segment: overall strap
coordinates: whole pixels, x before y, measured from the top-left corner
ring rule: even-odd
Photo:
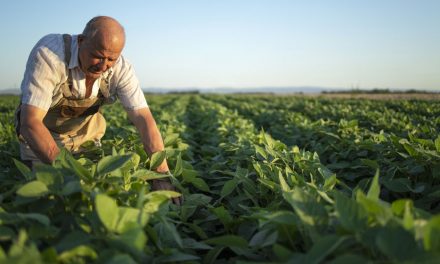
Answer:
[[[70,61],[71,57],[71,44],[72,36],[69,34],[63,34],[64,46],[64,51],[65,57],[64,61],[66,66],[66,71],[68,75],[67,83],[63,84],[62,87],[63,95],[68,98],[72,96],[71,90],[72,90],[73,85],[73,81],[72,74],[69,68]]]

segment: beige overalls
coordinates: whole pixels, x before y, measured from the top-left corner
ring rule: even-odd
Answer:
[[[94,141],[96,145],[100,146],[100,140],[104,135],[106,127],[106,123],[104,117],[99,111],[101,106],[105,103],[112,103],[115,99],[109,95],[109,81],[112,73],[107,75],[107,79],[101,79],[98,96],[93,98],[79,99],[74,99],[71,92],[72,86],[72,75],[68,67],[71,55],[70,49],[71,45],[71,36],[67,34],[63,35],[64,42],[65,60],[68,77],[67,81],[61,85],[63,96],[58,103],[49,109],[43,121],[44,124],[48,129],[59,147],[64,147],[74,153],[81,151],[80,146],[87,141]],[[22,160],[28,162],[37,162],[39,160],[20,134],[20,105],[16,112],[16,130],[20,140],[20,152]]]

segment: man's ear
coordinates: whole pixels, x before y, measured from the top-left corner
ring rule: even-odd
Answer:
[[[83,34],[79,34],[77,37],[77,41],[79,45],[80,44],[85,40],[85,36]]]

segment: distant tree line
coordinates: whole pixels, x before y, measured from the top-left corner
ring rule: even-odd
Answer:
[[[185,90],[181,91],[179,90],[171,90],[173,91],[168,91],[167,94],[200,94],[200,91],[198,90]]]
[[[362,89],[338,90],[331,91],[327,91],[325,90],[320,93],[325,94],[332,94],[336,93],[341,94],[391,94],[396,93],[403,94],[401,93],[410,94],[421,94],[440,93],[438,92],[412,89],[406,90],[395,90],[385,89],[376,88],[367,90]]]

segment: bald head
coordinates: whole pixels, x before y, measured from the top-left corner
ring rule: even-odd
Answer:
[[[84,37],[95,42],[104,42],[110,44],[121,46],[123,47],[125,44],[125,31],[121,24],[115,19],[111,17],[105,16],[98,16],[93,18],[87,23],[85,28],[83,32]]]
[[[79,58],[80,67],[87,76],[94,79],[99,77],[104,72],[115,64],[123,49],[125,44],[125,31],[121,24],[113,18],[105,16],[98,16],[90,20],[87,24],[82,34],[78,36]]]

